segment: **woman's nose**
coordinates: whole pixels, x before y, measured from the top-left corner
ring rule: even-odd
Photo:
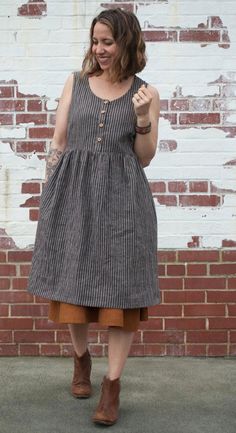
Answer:
[[[103,53],[104,52],[104,48],[103,44],[99,44],[99,42],[96,47],[97,54],[98,53]]]

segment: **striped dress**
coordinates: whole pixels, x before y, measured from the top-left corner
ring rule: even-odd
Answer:
[[[154,203],[146,176],[133,149],[136,118],[131,97],[145,81],[135,76],[131,87],[125,95],[111,101],[99,98],[92,91],[87,77],[80,78],[79,72],[75,72],[68,122],[67,147],[61,156],[55,169],[44,188],[40,199],[40,215],[38,223],[28,288],[29,292],[48,299],[81,306],[100,307],[126,309],[139,308],[160,303],[160,295],[157,276],[157,221]]]

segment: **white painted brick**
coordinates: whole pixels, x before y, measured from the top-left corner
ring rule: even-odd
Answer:
[[[74,70],[79,70],[89,41],[89,30],[93,17],[101,11],[100,1],[80,0],[51,0],[47,2],[48,10],[47,16],[39,19],[32,19],[17,16],[17,8],[23,3],[16,0],[1,0],[0,11],[0,36],[2,44],[0,48],[1,66],[0,79],[7,80],[14,79],[18,81],[20,93],[46,95],[48,109],[55,110],[57,105],[56,99],[60,96],[66,78]],[[182,96],[203,97],[207,95],[212,99],[215,94],[219,95],[221,84],[211,84],[221,76],[230,81],[236,81],[236,59],[234,55],[236,44],[236,2],[230,1],[204,0],[170,0],[165,3],[152,3],[148,7],[139,1],[138,16],[142,24],[146,21],[156,26],[195,28],[201,23],[207,23],[207,16],[219,16],[229,33],[231,44],[229,49],[221,49],[217,43],[202,47],[200,43],[147,43],[148,59],[147,68],[139,75],[158,88],[162,99],[171,98],[177,86],[182,87]],[[195,127],[183,129],[172,127],[169,121],[161,118],[159,140],[176,140],[178,148],[173,152],[157,152],[149,167],[144,169],[149,180],[206,180],[219,188],[228,189],[236,189],[236,166],[223,164],[235,158],[235,138],[228,138],[226,132],[213,127],[203,129]],[[220,248],[224,238],[236,239],[236,227],[235,194],[225,191],[223,205],[215,208],[204,207],[194,208],[160,206],[155,197],[156,208],[159,225],[159,236],[158,243],[160,248],[186,248],[193,236],[200,236],[200,247],[205,248]],[[26,248],[33,245],[37,222],[29,222],[29,209],[20,207],[31,194],[21,194],[22,183],[28,180],[43,179],[45,171],[45,161],[40,161],[34,153],[25,158],[16,156],[7,143],[0,145],[0,200],[7,203],[6,209],[0,210],[2,225],[20,248]],[[235,85],[229,84],[223,88],[223,95],[218,98],[228,102],[220,108],[227,113],[222,116],[229,126],[235,124]],[[25,128],[17,128],[1,127],[2,138],[25,138]]]
[[[25,128],[20,127],[16,128],[12,128],[2,127],[0,129],[0,138],[4,139],[7,138],[25,138],[26,136],[26,132]]]

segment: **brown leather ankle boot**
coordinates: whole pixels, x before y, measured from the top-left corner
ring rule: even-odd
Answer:
[[[115,379],[116,380],[111,380],[105,376],[104,376],[102,384],[101,395],[100,400],[94,415],[92,419],[96,424],[112,425],[116,422],[118,418],[119,400],[120,386],[120,382],[119,378]]]
[[[90,377],[91,371],[91,359],[90,354],[88,350],[80,357],[75,353],[74,356],[74,373],[71,388],[72,395],[77,398],[86,398],[90,397],[92,393]]]

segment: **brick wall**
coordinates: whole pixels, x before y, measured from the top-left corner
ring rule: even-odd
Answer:
[[[45,170],[45,157],[53,132],[57,103],[66,77],[72,70],[79,69],[88,39],[88,29],[92,18],[102,8],[121,6],[135,12],[140,20],[147,45],[149,63],[141,76],[159,89],[161,97],[161,114],[158,152],[146,171],[156,206],[159,226],[159,267],[162,303],[150,309],[150,320],[137,332],[131,353],[137,356],[147,355],[236,356],[236,225],[235,221],[236,185],[235,126],[236,114],[236,63],[234,54],[236,39],[235,21],[236,15],[236,4],[228,0],[219,3],[215,0],[201,1],[188,0],[112,1],[104,3],[97,1],[29,1],[24,3],[12,0],[0,4],[1,67],[0,78],[0,342],[0,355],[71,355],[71,346],[66,326],[59,326],[47,321],[47,303],[42,299],[34,299],[26,290],[38,216],[38,207]],[[91,353],[100,356],[106,353],[106,330],[93,325],[90,334]]]

